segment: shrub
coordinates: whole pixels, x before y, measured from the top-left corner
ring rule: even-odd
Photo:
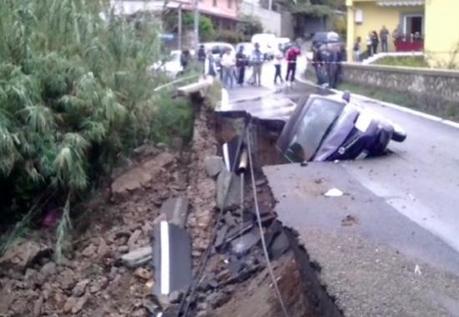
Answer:
[[[244,36],[240,33],[234,31],[226,30],[222,30],[224,31],[219,32],[217,39],[219,41],[221,41],[234,44],[245,41],[246,40]]]
[[[0,6],[0,117],[0,222],[6,222],[5,217],[14,217],[38,206],[36,197],[53,196],[54,203],[65,206],[63,220],[58,230],[60,242],[63,233],[68,226],[70,204],[78,199],[79,195],[91,188],[99,176],[108,174],[119,156],[149,138],[176,132],[182,137],[189,128],[190,113],[181,102],[177,109],[177,113],[165,112],[164,107],[152,93],[154,88],[164,81],[159,77],[152,76],[145,69],[159,58],[159,43],[155,21],[147,16],[142,16],[130,23],[111,15],[105,20],[100,17],[101,8],[98,1],[74,0],[1,0]]]
[[[262,33],[263,33],[263,27],[260,21],[257,17],[248,15],[245,15],[240,18],[240,20],[237,25],[237,32],[241,37],[241,41],[250,41],[253,34]]]

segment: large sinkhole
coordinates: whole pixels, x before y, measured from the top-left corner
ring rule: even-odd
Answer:
[[[283,303],[286,307],[288,316],[342,316],[341,312],[320,281],[319,274],[321,269],[315,264],[310,261],[307,251],[299,242],[297,234],[293,230],[284,227],[277,219],[275,209],[276,203],[262,170],[263,166],[289,163],[288,159],[279,150],[276,144],[284,126],[283,122],[272,120],[253,120],[247,127],[247,118],[232,114],[223,116],[217,114],[216,127],[216,134],[219,144],[220,156],[233,158],[232,149],[228,149],[228,144],[237,144],[241,137],[243,142],[250,140],[252,153],[254,173],[256,178],[256,194],[261,214],[264,220],[264,233],[269,255],[275,274]],[[235,262],[240,263],[250,262],[254,258],[261,264],[260,268],[247,275],[247,279],[240,284],[225,303],[216,308],[215,316],[284,316],[279,299],[275,293],[272,281],[266,271],[261,247],[242,254]],[[253,191],[250,185],[250,174],[248,169],[238,175],[243,187],[244,202],[243,207],[231,211],[232,215],[241,216],[241,224],[249,222],[256,223],[254,214]],[[224,230],[224,221],[216,224],[219,230]],[[245,214],[239,210],[246,209]]]

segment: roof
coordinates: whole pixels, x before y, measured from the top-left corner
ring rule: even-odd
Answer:
[[[400,6],[420,6],[425,4],[425,0],[377,0],[377,4],[380,6],[384,6],[388,7],[393,6],[393,7]]]

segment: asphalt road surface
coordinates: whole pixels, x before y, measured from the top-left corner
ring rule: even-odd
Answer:
[[[296,229],[311,256],[322,268],[323,282],[348,316],[380,315],[385,316],[459,316],[459,143],[455,142],[459,137],[459,129],[412,113],[408,113],[365,98],[353,96],[352,101],[385,117],[402,126],[409,136],[403,143],[390,142],[388,156],[371,159],[333,163],[314,163],[303,169],[298,165],[265,167],[265,171],[278,204],[276,210],[284,224]],[[283,89],[271,85],[268,68],[265,72],[264,88],[239,88],[229,91],[229,100],[236,100],[258,96],[267,96],[276,90],[278,94],[292,96],[313,91],[310,86],[296,83],[293,88]],[[337,187],[346,193],[345,197],[331,199],[323,197],[323,192],[332,187]]]

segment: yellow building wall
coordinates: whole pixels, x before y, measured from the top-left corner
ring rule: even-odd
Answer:
[[[369,32],[376,31],[378,35],[383,25],[390,31],[390,37],[388,43],[389,51],[394,51],[395,49],[392,38],[392,33],[401,22],[401,18],[403,14],[416,13],[424,13],[424,9],[422,6],[416,7],[385,7],[377,6],[374,1],[354,1],[352,7],[348,7],[348,25],[347,48],[352,48],[354,41],[360,36],[362,39],[361,49],[362,51],[366,49],[366,40]],[[359,24],[355,23],[355,12],[360,9],[363,13],[363,22]],[[378,50],[381,50],[381,46],[379,46]],[[451,0],[454,1],[458,1],[459,4],[459,0]]]
[[[452,62],[459,66],[459,19],[458,15],[459,11],[459,0],[426,0],[425,41],[425,52],[429,59],[429,63],[434,67],[445,67]],[[458,51],[455,57],[454,55],[454,50]]]

